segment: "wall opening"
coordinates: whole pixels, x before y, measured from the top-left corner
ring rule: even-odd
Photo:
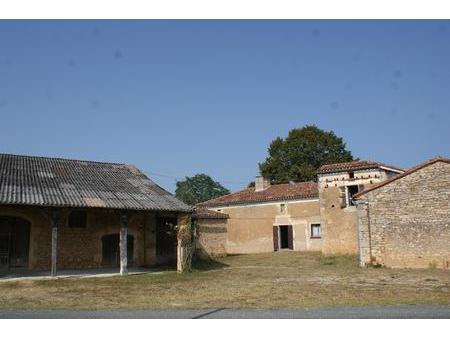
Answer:
[[[102,265],[105,267],[120,267],[120,234],[110,234],[102,237]],[[131,235],[127,235],[127,265],[132,266],[133,261],[134,241],[134,237]]]
[[[157,217],[156,228],[156,256],[157,264],[167,265],[171,265],[176,264],[177,255],[176,250],[177,245],[176,240],[176,235],[173,227],[177,224],[177,217]]]
[[[18,217],[0,216],[0,273],[18,269],[28,269],[30,236],[30,222],[24,219]]]
[[[292,226],[288,225],[282,225],[284,226],[279,226],[279,237],[280,249],[293,249],[293,235]]]

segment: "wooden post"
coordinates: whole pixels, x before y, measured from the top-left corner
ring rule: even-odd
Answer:
[[[119,242],[120,250],[120,274],[123,275],[127,275],[128,273],[127,260],[127,246],[128,224],[128,216],[125,214],[121,214],[120,219],[120,244]]]
[[[52,277],[56,277],[57,273],[57,244],[58,230],[59,218],[59,214],[58,210],[53,210],[51,214],[52,231],[51,244],[51,275]]]

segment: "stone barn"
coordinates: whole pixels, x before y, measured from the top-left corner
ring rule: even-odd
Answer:
[[[391,267],[423,268],[436,267],[449,269],[450,265],[450,159],[436,158],[411,169],[403,173],[355,195],[358,208],[359,257],[362,266],[373,264]]]
[[[56,275],[57,269],[80,269],[110,267],[120,267],[121,273],[126,274],[128,266],[141,267],[169,263],[176,260],[176,241],[168,234],[170,224],[175,224],[190,213],[190,208],[160,187],[134,166],[124,164],[0,154],[0,274],[14,274],[32,270],[50,270],[52,275]]]

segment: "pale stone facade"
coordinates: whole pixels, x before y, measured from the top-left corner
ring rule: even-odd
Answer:
[[[377,188],[362,194],[358,198],[360,257],[361,265],[376,264],[392,267],[402,267],[425,268],[431,267],[450,268],[450,207],[449,203],[450,191],[450,162],[446,160],[435,160],[418,169],[414,169]]]
[[[362,170],[351,170],[343,172],[320,174],[318,178],[319,184],[320,215],[321,223],[323,227],[323,247],[322,249],[325,254],[358,254],[358,244],[356,214],[356,206],[352,204],[349,187],[353,187],[357,191],[361,191],[370,187],[380,182],[388,179],[390,172],[382,169],[364,169]],[[354,176],[350,177],[349,171]]]
[[[227,206],[211,208],[211,210],[227,214],[229,218],[222,221],[220,227],[227,229],[219,237],[218,233],[213,240],[216,244],[210,244],[206,247],[210,248],[209,254],[215,255],[217,249],[221,255],[224,249],[227,254],[243,254],[269,252],[274,251],[274,227],[283,226],[292,226],[293,234],[293,250],[302,251],[310,250],[321,251],[322,239],[319,237],[315,238],[311,236],[311,224],[320,224],[319,204],[318,199],[306,199],[304,200],[297,200],[281,201],[265,203],[256,203],[232,206]],[[212,236],[204,233],[206,223],[209,227],[213,227],[212,220],[203,220],[200,224],[199,234],[200,238],[211,238]],[[224,240],[223,244],[218,244],[218,240]]]

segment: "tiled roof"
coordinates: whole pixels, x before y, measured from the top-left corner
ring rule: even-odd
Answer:
[[[356,160],[354,161],[322,165],[317,172],[319,174],[338,172],[353,170],[376,169],[382,168],[386,170],[391,170],[397,172],[403,172],[404,170],[400,168],[393,166],[384,164],[379,162],[363,160]]]
[[[446,158],[438,157],[435,158],[420,164],[408,170],[401,174],[394,176],[391,178],[385,181],[383,181],[363,191],[358,193],[352,197],[356,199],[365,194],[388,184],[399,179],[400,179],[428,166],[438,162],[443,162],[449,164],[450,164],[450,159]]]
[[[192,216],[196,219],[225,219],[229,218],[229,215],[225,213],[213,211],[206,208],[196,208]]]
[[[273,185],[262,191],[256,192],[254,187],[248,188],[244,190],[220,197],[198,204],[200,207],[223,206],[251,203],[255,203],[272,201],[314,198],[318,198],[318,186],[316,182],[301,182],[299,183],[292,183]]]
[[[86,207],[120,209],[147,210],[190,211],[189,207],[156,184],[134,166],[123,164],[39,157],[4,154],[0,154],[0,204],[6,204],[61,207]]]

